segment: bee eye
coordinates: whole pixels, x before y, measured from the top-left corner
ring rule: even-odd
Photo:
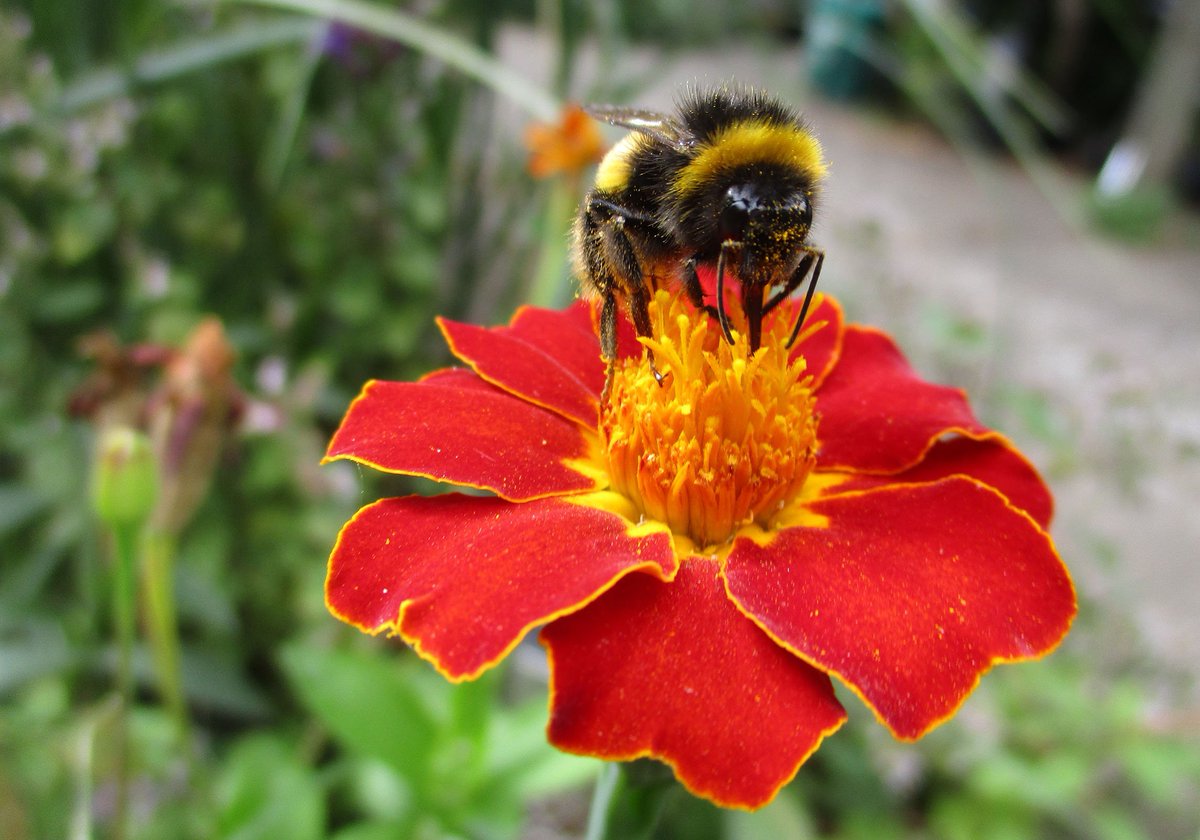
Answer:
[[[811,222],[812,214],[811,206],[804,194],[798,193],[792,203],[794,210],[806,224]]]
[[[723,241],[740,241],[744,236],[751,212],[755,209],[753,201],[744,192],[732,187],[726,194],[725,201],[720,212],[718,220],[719,233]]]

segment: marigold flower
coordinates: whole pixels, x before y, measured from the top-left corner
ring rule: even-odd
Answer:
[[[992,664],[1044,656],[1065,636],[1076,610],[1073,586],[1047,532],[1053,500],[1036,471],[1005,438],[976,421],[962,392],[919,380],[885,333],[844,323],[838,304],[827,296],[811,311],[805,333],[790,353],[785,346],[796,307],[782,304],[765,321],[761,349],[748,356],[746,340],[728,346],[715,323],[678,296],[659,291],[652,305],[654,358],[670,378],[664,388],[654,382],[630,324],[624,323],[610,400],[599,404],[605,377],[591,308],[580,301],[562,312],[522,308],[507,326],[487,328],[439,320],[452,352],[468,367],[439,370],[414,383],[369,381],[331,441],[327,457],[493,492],[385,499],[364,507],[343,528],[329,561],[326,600],[333,614],[366,632],[398,634],[451,681],[472,679],[501,659],[538,625],[551,667],[549,740],[560,749],[615,761],[651,756],[668,764],[686,788],[721,805],[754,809],[766,803],[847,715],[832,691],[831,675],[855,691],[898,739],[916,739],[953,714]]]
[[[577,174],[587,167],[599,162],[605,150],[605,144],[595,121],[577,104],[568,104],[564,108],[558,124],[533,123],[526,130],[524,140],[529,153],[528,167],[530,174],[537,178],[544,178],[559,174]]]

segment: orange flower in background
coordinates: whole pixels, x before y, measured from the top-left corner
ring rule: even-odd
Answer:
[[[529,173],[538,179],[560,174],[578,174],[587,167],[599,162],[605,150],[604,142],[597,125],[579,105],[569,103],[563,110],[560,120],[557,124],[533,123],[526,129],[525,144],[530,153],[528,164]]]
[[[748,357],[744,338],[727,345],[714,322],[680,298],[660,291],[652,304],[654,358],[670,379],[663,388],[654,381],[629,323],[624,323],[610,400],[599,404],[605,377],[591,308],[580,301],[563,311],[522,308],[507,326],[487,328],[440,320],[449,348],[468,367],[439,370],[414,383],[368,382],[331,441],[327,457],[489,491],[493,494],[386,498],[363,508],[344,527],[330,556],[326,596],[332,613],[366,632],[398,634],[451,681],[471,679],[494,665],[538,625],[551,662],[549,740],[563,750],[620,761],[649,756],[668,763],[688,790],[724,806],[755,808],[767,803],[847,715],[833,694],[831,675],[852,689],[899,739],[916,739],[953,714],[992,664],[1044,656],[1065,636],[1077,608],[1071,581],[1046,531],[1053,503],[1039,475],[1006,439],[977,422],[961,392],[919,380],[885,333],[844,323],[839,306],[827,297],[812,310],[805,333],[790,351],[785,347],[796,307],[786,302],[765,319],[761,349]]]

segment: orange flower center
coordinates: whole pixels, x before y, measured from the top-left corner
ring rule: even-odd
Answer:
[[[690,538],[698,547],[716,546],[730,539],[740,527],[754,523],[765,526],[769,518],[799,494],[815,460],[817,419],[814,415],[814,401],[803,357],[789,362],[786,342],[792,325],[784,318],[767,318],[763,325],[762,346],[751,356],[745,337],[736,334],[733,346],[724,341],[717,323],[674,294],[659,290],[650,306],[654,337],[645,342],[668,381],[660,388],[643,357],[637,356],[617,362],[610,397],[601,419],[613,488],[630,498],[645,516],[665,523],[676,533]]]

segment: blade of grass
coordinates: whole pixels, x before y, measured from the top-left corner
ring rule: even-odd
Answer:
[[[986,79],[998,85],[1035,120],[1050,131],[1060,133],[1070,125],[1071,117],[1068,109],[1029,72],[1018,66],[1001,75],[989,64],[981,40],[963,14],[955,7],[937,0],[903,0],[903,5],[926,32],[931,41],[944,57],[948,66],[958,78],[961,84],[975,95]]]
[[[300,59],[301,65],[293,86],[284,104],[283,110],[272,132],[265,155],[263,169],[265,182],[269,191],[273,193],[277,191],[281,183],[296,141],[315,74],[322,57],[316,50],[311,50]]]
[[[538,120],[550,121],[558,115],[561,107],[555,98],[506,65],[473,44],[443,29],[398,10],[356,0],[234,0],[240,4],[266,6],[340,22],[379,36],[394,40],[418,51],[436,58],[512,101]]]
[[[311,42],[321,30],[323,24],[314,21],[290,19],[285,21],[258,22],[183,42],[159,51],[147,53],[134,62],[131,68],[106,68],[95,70],[67,85],[57,105],[65,111],[77,110],[111,98],[127,94],[140,85],[160,82],[282,45]]]
[[[1079,197],[1068,190],[1046,162],[1027,123],[1019,119],[1006,104],[987,94],[982,82],[986,71],[982,49],[961,19],[957,17],[948,5],[937,0],[902,0],[902,4],[909,12],[945,63],[947,69],[980,110],[1010,152],[1063,219],[1077,229],[1083,229],[1084,221]],[[1052,128],[1053,112],[1039,113],[1043,109],[1020,93],[1029,91],[1029,86],[1004,85],[1004,89],[1035,119]]]

